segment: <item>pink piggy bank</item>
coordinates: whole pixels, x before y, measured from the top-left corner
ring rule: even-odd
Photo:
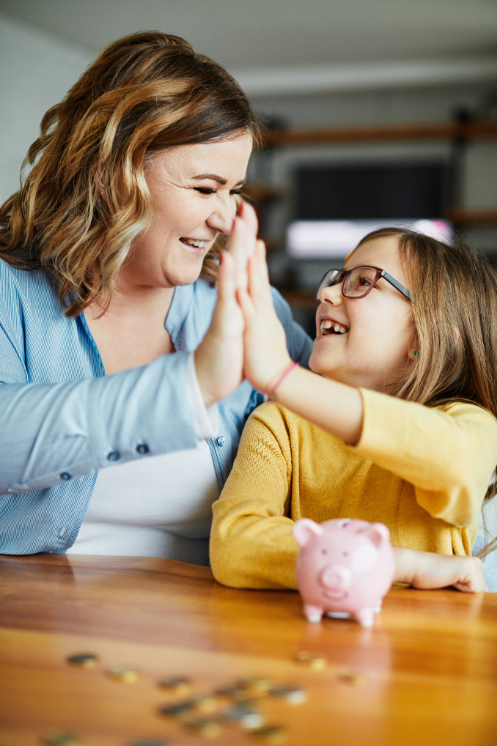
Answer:
[[[316,622],[321,620],[323,613],[331,617],[346,618],[351,617],[366,627],[373,624],[373,613],[380,610],[383,598],[393,583],[395,565],[388,527],[380,523],[373,524],[360,520],[337,519],[318,524],[309,519],[301,519],[294,524],[293,535],[301,548],[297,563],[297,584],[304,602],[304,613],[309,621]]]

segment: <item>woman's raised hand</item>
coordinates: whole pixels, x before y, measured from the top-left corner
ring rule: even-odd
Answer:
[[[276,383],[278,376],[292,362],[288,352],[285,331],[276,313],[271,292],[265,254],[265,244],[257,240],[254,255],[248,259],[248,286],[237,288],[237,297],[244,314],[245,322],[244,345],[244,374],[256,389],[267,392],[270,382]]]
[[[202,342],[195,352],[195,365],[198,382],[207,407],[227,396],[238,387],[243,380],[243,343],[244,321],[242,312],[236,300],[236,268],[234,259],[229,252],[221,252],[218,277],[218,298],[209,328]]]
[[[233,224],[233,229],[228,244],[227,251],[221,252],[218,279],[218,298],[210,326],[201,344],[195,353],[195,364],[197,377],[206,407],[229,395],[244,380],[243,367],[244,355],[243,348],[244,318],[236,297],[237,288],[247,288],[248,281],[247,268],[247,259],[254,254],[258,226],[255,212],[250,205],[242,203]]]

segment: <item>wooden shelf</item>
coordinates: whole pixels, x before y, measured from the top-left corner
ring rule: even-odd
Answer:
[[[280,197],[280,193],[275,187],[270,184],[264,183],[248,183],[244,185],[242,190],[243,196],[256,202],[267,202],[276,200]]]
[[[405,141],[453,140],[463,139],[468,140],[497,139],[497,121],[492,120],[467,123],[447,122],[423,124],[378,126],[374,127],[347,127],[328,129],[266,130],[263,135],[266,146],[271,147],[366,142]]]
[[[458,226],[497,226],[497,209],[474,209],[454,208],[446,212],[447,219]]]

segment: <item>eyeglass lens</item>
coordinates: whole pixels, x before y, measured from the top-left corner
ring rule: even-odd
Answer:
[[[377,269],[369,267],[359,267],[346,274],[343,287],[343,296],[354,298],[360,298],[367,294],[377,277]],[[329,271],[323,279],[318,289],[318,293],[325,288],[330,287],[342,282],[344,272],[335,269]]]

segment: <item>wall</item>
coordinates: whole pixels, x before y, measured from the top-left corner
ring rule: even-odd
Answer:
[[[93,53],[85,48],[67,44],[56,37],[0,14],[0,86],[2,101],[0,112],[0,203],[19,188],[19,179],[21,164],[31,143],[37,138],[41,119],[48,108],[61,100],[94,57]]]

